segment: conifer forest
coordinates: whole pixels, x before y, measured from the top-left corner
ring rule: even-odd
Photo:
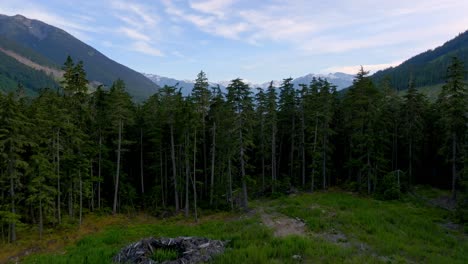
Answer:
[[[385,77],[377,83],[370,78],[365,68],[357,72],[352,86],[340,92],[325,79],[316,78],[295,88],[291,78],[285,78],[277,88],[272,81],[267,89],[251,87],[240,78],[232,80],[226,89],[211,87],[203,70],[197,75],[193,90],[187,97],[182,94],[178,85],[162,87],[144,102],[137,102],[127,93],[124,81],[116,80],[111,87],[100,86],[90,90],[83,63],[68,57],[62,68],[65,73],[59,88],[42,89],[35,97],[26,96],[20,83],[14,92],[0,94],[0,235],[3,243],[17,242],[17,228],[33,225],[41,237],[44,229],[68,223],[81,224],[84,217],[92,212],[119,214],[143,212],[159,217],[179,214],[196,221],[201,210],[249,211],[249,200],[265,197],[275,197],[296,192],[318,192],[336,187],[381,200],[393,200],[413,191],[414,186],[422,184],[449,190],[456,209],[456,219],[462,223],[468,221],[468,92],[464,78],[466,67],[455,56],[446,70],[445,84],[437,98],[428,98],[418,91],[410,79],[406,92],[398,92]]]

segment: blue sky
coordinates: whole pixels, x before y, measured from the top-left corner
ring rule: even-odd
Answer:
[[[21,14],[61,28],[94,47],[112,59],[138,71],[181,79],[194,79],[200,70],[205,70],[210,81],[229,80],[238,77],[257,83],[289,77],[297,77],[310,73],[346,72],[354,74],[360,65],[371,71],[398,64],[412,56],[441,44],[468,29],[468,1],[458,0],[399,0],[385,1],[359,0],[347,1],[332,0],[324,1],[302,0],[171,0],[142,1],[96,0],[92,1],[32,0],[0,0],[0,13],[8,15]]]

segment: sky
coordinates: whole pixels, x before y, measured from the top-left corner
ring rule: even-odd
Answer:
[[[417,54],[441,45],[468,29],[468,0],[330,0],[326,1],[306,0],[153,0],[124,1],[116,0],[69,1],[57,0],[0,0],[0,13],[7,15],[20,14],[33,19],[37,19],[62,29],[95,48],[112,59],[137,71],[185,80],[193,80],[201,70],[207,73],[209,80],[214,82],[239,78],[258,83],[290,77],[298,77],[311,73],[343,72],[355,74],[361,64],[366,70],[374,71],[396,65]]]

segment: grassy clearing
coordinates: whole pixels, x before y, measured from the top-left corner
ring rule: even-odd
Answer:
[[[408,262],[427,263],[468,263],[468,239],[461,232],[445,229],[441,224],[449,221],[449,213],[440,209],[427,206],[410,198],[402,201],[380,201],[338,191],[330,191],[325,193],[303,194],[271,200],[254,201],[251,207],[266,211],[277,212],[291,217],[303,219],[309,230],[306,236],[289,236],[282,238],[274,237],[273,231],[262,224],[260,214],[251,216],[233,213],[218,213],[203,217],[198,225],[179,216],[164,220],[139,216],[131,218],[121,217],[105,217],[89,216],[87,220],[91,219],[97,225],[101,226],[107,222],[107,227],[100,228],[71,242],[64,248],[51,250],[51,253],[33,254],[24,259],[23,263],[109,263],[112,257],[125,245],[140,238],[152,236],[156,237],[199,236],[230,241],[227,251],[215,259],[213,263],[312,263],[316,262],[331,263],[404,263]],[[345,241],[331,241],[327,235],[344,234]],[[86,222],[83,228],[89,229]],[[3,247],[0,252],[5,251]]]

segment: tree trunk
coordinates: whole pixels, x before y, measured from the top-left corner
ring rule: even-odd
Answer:
[[[409,152],[409,183],[410,187],[412,186],[413,182],[412,159],[412,153],[413,155],[412,146],[412,140],[410,137]]]
[[[262,191],[264,191],[265,187],[265,154],[264,133],[264,117],[262,112],[261,126],[260,137],[261,143],[261,157],[262,175]]]
[[[216,139],[216,122],[214,122],[213,125],[213,129],[212,134],[213,132],[212,143],[212,152],[211,169],[211,173],[210,192],[210,206],[214,205],[213,204],[214,188],[214,181],[215,165]]]
[[[79,209],[79,223],[80,227],[82,223],[82,199],[83,201],[82,193],[83,195],[82,188],[82,180],[81,173],[81,169],[80,167],[78,174],[79,172],[79,190],[80,194]]]
[[[207,189],[208,183],[207,164],[207,160],[206,141],[206,123],[205,118],[206,117],[202,116],[202,127],[203,153],[203,168],[204,184],[201,189],[200,198],[201,200],[203,197],[203,195],[205,191],[207,192],[206,187]]]
[[[302,164],[302,168],[301,172],[302,178],[302,187],[304,190],[305,186],[306,168],[305,146],[305,122],[304,111],[302,108],[301,130],[301,148]]]
[[[314,192],[314,187],[315,181],[314,183],[315,175],[315,155],[317,142],[318,126],[318,116],[316,116],[316,122],[315,126],[314,139],[312,155],[312,167],[311,184],[311,192]]]
[[[327,136],[326,138],[326,133],[325,131],[323,136],[322,153],[322,168],[323,186],[323,190],[325,190],[327,189],[326,172],[326,144]]]
[[[57,212],[58,224],[61,224],[61,195],[60,168],[60,129],[57,129],[57,144],[56,148],[57,164],[56,172],[57,176]]]
[[[295,140],[295,119],[294,116],[292,121],[291,136],[291,142],[290,159],[290,174],[291,182],[294,177],[294,158]]]
[[[231,164],[231,160],[229,157],[228,162],[228,169],[229,187],[229,194],[231,210],[235,209],[234,208],[233,194],[232,187],[232,177]]]
[[[146,193],[145,192],[144,187],[144,180],[143,163],[143,131],[141,127],[140,130],[140,172],[141,190],[142,194]],[[144,199],[143,200],[144,202]]]
[[[15,173],[13,157],[9,154],[9,163],[8,170],[10,178],[10,187],[11,207],[11,212],[14,216],[16,213],[15,202],[15,198],[14,181]],[[16,224],[14,220],[10,223],[10,242],[14,243],[15,241],[16,243]],[[12,152],[11,149],[12,148],[10,145],[10,153]]]
[[[272,184],[272,193],[276,192],[275,191],[275,189],[277,174],[276,176],[277,171],[276,158],[276,125],[277,124],[273,123],[272,128],[272,134],[271,153],[271,162]]]
[[[371,193],[371,171],[370,156],[369,149],[367,152],[367,166],[368,172],[367,179],[368,195],[372,194]]]
[[[171,154],[173,174],[174,193],[175,205],[175,209],[176,213],[178,213],[180,208],[179,205],[179,201],[177,183],[177,170],[176,166],[175,149],[174,139],[173,124],[170,125],[171,146]]]
[[[101,132],[100,130],[99,141],[99,145],[98,170],[98,209],[101,209],[101,180],[102,182],[101,175],[101,170],[102,152],[102,137]]]
[[[197,200],[196,179],[196,156],[197,130],[195,129],[194,135],[194,139],[193,160],[193,188],[194,206],[194,211],[195,221],[198,222]]]
[[[188,146],[189,148],[188,139],[188,133],[186,133],[185,138],[185,154],[186,152],[185,159],[185,204],[185,217],[188,218],[189,214],[189,187],[190,175],[189,177],[190,171],[188,153]]]
[[[90,176],[91,180],[90,184],[91,188],[91,211],[94,211],[95,207],[95,202],[94,197],[95,191],[94,187],[93,172],[93,163],[91,159],[90,166]]]
[[[39,239],[42,240],[43,228],[43,214],[42,203],[42,199],[40,196],[39,201]],[[41,197],[41,192],[40,195]]]
[[[456,182],[457,178],[456,169],[456,152],[457,138],[455,133],[453,133],[452,136],[452,200],[456,201]]]
[[[73,205],[73,178],[70,183],[69,192],[68,202],[69,216],[70,218],[74,218]]]
[[[241,129],[239,130],[240,142],[240,155],[241,171],[242,191],[243,192],[242,203],[243,210],[246,211],[248,210],[248,199],[247,194],[246,179],[244,155],[243,135],[242,134],[242,126],[240,126]]]
[[[119,182],[120,170],[121,150],[122,133],[123,127],[123,121],[119,119],[119,123],[118,142],[117,157],[117,161],[115,183],[115,189],[114,196],[113,209],[112,213],[115,215],[117,212],[117,204],[118,194]]]
[[[166,204],[167,204],[169,199],[168,196],[168,190],[169,192],[168,184],[169,180],[167,179],[169,178],[168,175],[168,156],[166,152],[164,152],[164,193]]]
[[[160,148],[160,174],[161,192],[161,199],[163,208],[165,208],[165,195],[164,176],[163,160],[162,149],[161,145]]]

